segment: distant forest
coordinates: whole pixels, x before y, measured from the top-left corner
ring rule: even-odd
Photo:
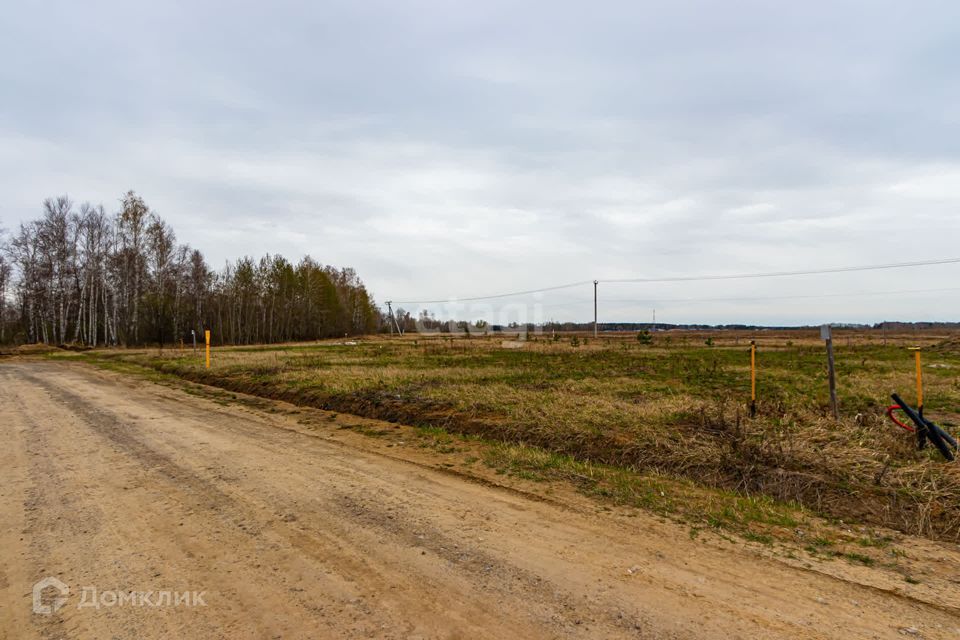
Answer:
[[[119,212],[109,215],[102,206],[76,205],[65,196],[44,200],[41,217],[0,236],[0,342],[128,346],[178,344],[181,339],[189,342],[192,329],[202,343],[204,329],[211,329],[214,344],[245,344],[317,339],[376,332],[382,323],[379,311],[354,269],[325,266],[307,256],[294,265],[281,256],[243,257],[217,271],[210,269],[201,251],[177,242],[173,229],[132,190],[123,196]]]

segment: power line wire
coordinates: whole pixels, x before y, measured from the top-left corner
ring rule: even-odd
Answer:
[[[705,275],[649,278],[600,279],[600,283],[616,284],[625,283],[656,283],[748,279],[810,275],[895,269],[960,263],[960,257],[943,259],[842,267],[807,270],[734,274],[709,274]],[[440,304],[452,302],[466,302],[496,299],[534,294],[573,288],[593,284],[592,279],[554,286],[507,293],[480,296],[462,297],[451,297],[443,299],[425,300],[406,300],[392,301],[396,304]]]
[[[775,296],[701,298],[672,298],[628,299],[606,299],[605,302],[635,303],[635,304],[655,302],[678,303],[723,302],[741,302],[800,299],[812,299],[842,297],[851,297],[885,295],[904,295],[925,293],[946,292],[960,291],[960,287],[949,287],[947,288],[917,289],[834,293]]]
[[[507,293],[483,296],[465,297],[462,298],[452,297],[446,299],[430,300],[412,300],[392,301],[396,304],[436,304],[452,302],[458,302],[475,301],[520,296],[572,288],[593,283],[589,280],[537,289]]]
[[[960,258],[948,258],[943,259],[872,265],[842,267],[808,270],[741,274],[684,276],[661,278],[631,278],[600,280],[605,283],[655,283],[670,282],[744,279],[826,274],[835,273],[880,270],[925,266],[960,263]]]

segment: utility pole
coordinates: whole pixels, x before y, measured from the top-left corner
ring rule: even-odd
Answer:
[[[597,338],[598,336],[597,310],[597,290],[598,280],[593,280],[594,288],[594,337]]]
[[[655,331],[656,327],[656,311],[657,310],[653,309],[653,327],[652,327]]]
[[[391,334],[393,331],[393,326],[396,326],[397,332],[401,337],[403,334],[402,330],[399,325],[397,321],[396,317],[393,313],[392,308],[392,301],[387,301],[386,303],[388,306],[388,316],[392,319],[394,324],[391,328]]]

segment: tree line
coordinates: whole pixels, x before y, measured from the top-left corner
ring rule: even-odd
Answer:
[[[379,310],[354,269],[325,266],[306,256],[295,265],[281,256],[243,257],[217,271],[210,269],[201,251],[177,242],[173,229],[132,190],[122,197],[119,211],[111,215],[101,205],[75,204],[66,196],[44,200],[41,216],[4,235],[0,229],[0,342],[126,346],[175,344],[209,328],[216,344],[246,344],[317,339],[377,332],[382,322]]]

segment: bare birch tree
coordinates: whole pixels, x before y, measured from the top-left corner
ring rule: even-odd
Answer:
[[[110,217],[102,207],[83,203],[77,210],[67,196],[46,199],[39,219],[21,224],[17,233],[5,243],[0,236],[0,341],[16,340],[29,342],[128,345],[176,343],[205,328],[211,329],[218,343],[249,343],[313,339],[377,331],[381,315],[353,268],[337,269],[305,257],[295,266],[281,256],[243,257],[214,273],[199,250],[177,244],[174,230],[132,190],[123,195],[117,215]]]

